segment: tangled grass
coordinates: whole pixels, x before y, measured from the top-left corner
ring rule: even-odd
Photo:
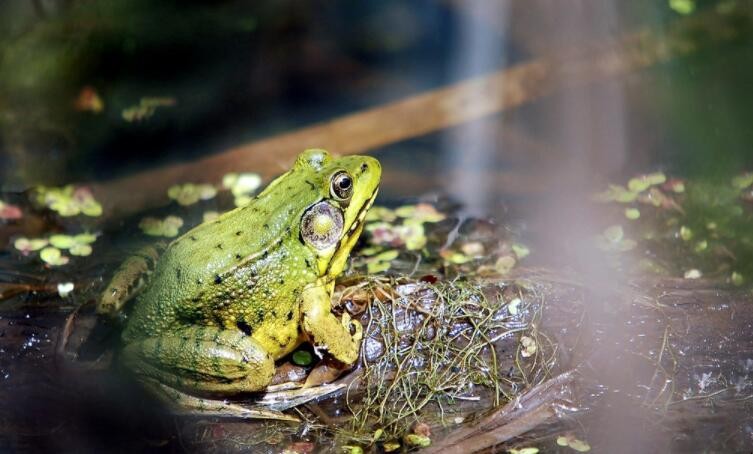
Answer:
[[[342,428],[351,440],[367,441],[377,431],[386,438],[401,438],[417,421],[437,426],[460,422],[482,410],[495,408],[511,400],[524,388],[538,384],[546,378],[555,358],[554,344],[537,329],[543,303],[535,289],[514,282],[483,285],[476,281],[456,281],[433,284],[381,278],[364,281],[373,297],[367,308],[368,321],[362,354],[364,358],[360,386],[349,389],[347,404],[353,415],[350,426]],[[519,342],[525,337],[529,338],[528,349]],[[383,298],[391,289],[393,297],[391,302]]]

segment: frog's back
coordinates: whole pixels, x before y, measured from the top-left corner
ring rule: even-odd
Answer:
[[[228,212],[213,221],[199,225],[171,243],[159,261],[153,275],[142,293],[138,298],[132,315],[124,334],[125,340],[155,334],[181,325],[183,318],[193,310],[206,310],[202,306],[206,301],[206,289],[221,283],[240,266],[253,269],[253,265],[265,266],[263,262],[278,259],[269,255],[283,248],[278,247],[287,242],[296,243],[296,223],[290,220],[300,219],[306,205],[273,202],[282,200],[286,202],[303,194],[289,194],[282,198],[275,193],[289,188],[277,188],[275,192],[271,186],[248,205]],[[196,318],[202,317],[197,313]]]

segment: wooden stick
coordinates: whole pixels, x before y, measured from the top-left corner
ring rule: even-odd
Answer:
[[[672,58],[693,53],[701,47],[735,39],[739,31],[747,22],[734,19],[749,18],[744,10],[723,15],[708,13],[681,19],[661,36],[647,32],[630,35],[617,44],[604,48],[581,51],[576,55],[540,58],[439,89],[234,148],[199,160],[151,170],[104,183],[91,185],[109,215],[121,216],[166,203],[166,188],[178,182],[217,182],[228,172],[255,171],[267,180],[289,166],[299,152],[306,148],[321,147],[339,154],[360,153],[517,107],[557,90],[626,74]],[[701,36],[693,42],[693,36]]]

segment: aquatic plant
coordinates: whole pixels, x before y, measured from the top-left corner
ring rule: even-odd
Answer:
[[[215,197],[217,193],[216,189],[213,185],[207,184],[200,184],[186,183],[171,186],[167,192],[169,198],[174,200],[179,204],[183,206],[188,206],[194,204],[200,200],[209,200]]]
[[[182,218],[171,215],[163,219],[159,219],[154,217],[146,217],[142,219],[139,224],[139,228],[147,235],[152,236],[173,237],[177,236],[184,222]]]
[[[69,217],[81,214],[92,217],[97,217],[102,215],[102,206],[94,197],[91,191],[88,187],[82,186],[67,185],[62,187],[50,187],[40,186],[34,189],[33,194],[34,200],[38,205],[46,207],[64,217]]]
[[[348,393],[348,406],[353,413],[350,427],[344,430],[343,435],[367,444],[374,441],[374,436],[400,445],[400,440],[408,445],[406,437],[415,423],[446,424],[458,417],[463,420],[465,415],[459,402],[476,401],[475,409],[496,407],[512,398],[521,388],[543,379],[552,361],[550,343],[536,328],[540,305],[536,292],[511,283],[485,290],[473,281],[460,281],[431,284],[380,278],[371,278],[359,285],[372,294],[372,303],[367,307],[368,321],[362,354],[364,359],[360,378],[362,385]],[[423,438],[410,437],[418,444],[431,441]],[[391,301],[385,300],[385,294],[396,294]],[[507,310],[512,301],[516,310]],[[525,341],[515,341],[520,334]]]
[[[238,207],[247,205],[251,201],[253,193],[261,186],[262,180],[258,174],[252,173],[229,173],[223,176],[222,183],[223,187],[230,190],[234,197],[234,204]]]

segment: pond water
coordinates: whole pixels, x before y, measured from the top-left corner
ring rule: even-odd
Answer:
[[[542,331],[558,346],[549,376],[575,368],[581,373],[580,392],[549,424],[498,446],[497,450],[530,447],[568,452],[580,447],[556,442],[559,435],[586,440],[594,452],[741,452],[753,450],[750,284],[753,280],[753,152],[753,27],[753,6],[742,0],[577,1],[529,0],[310,2],[151,2],[144,0],[6,0],[0,4],[0,377],[3,408],[0,413],[0,450],[13,452],[129,450],[198,452],[231,449],[217,440],[233,438],[236,450],[273,438],[264,450],[309,452],[318,420],[276,432],[266,424],[166,417],[120,369],[105,367],[118,349],[120,321],[94,317],[92,305],[119,264],[139,247],[177,233],[238,205],[291,166],[301,150],[323,147],[336,154],[370,154],[382,162],[382,180],[376,205],[415,210],[403,215],[384,211],[356,248],[353,268],[373,276],[408,276],[447,282],[493,268],[498,283],[525,276],[546,288]],[[383,441],[353,439],[366,450],[385,449]],[[337,399],[322,406],[340,416]],[[61,337],[72,345],[62,352]]]

